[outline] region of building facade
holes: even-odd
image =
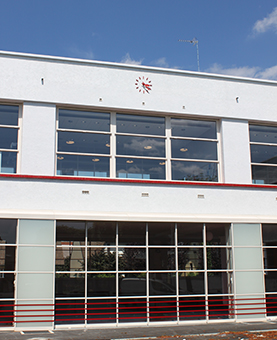
[[[48,329],[71,326],[86,327],[139,324],[152,325],[163,323],[230,321],[276,318],[277,309],[277,82],[215,75],[177,70],[5,52],[0,52],[0,181],[1,192],[0,219],[0,307],[2,328],[27,329],[41,328]]]

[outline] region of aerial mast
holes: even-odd
[[[200,72],[199,54],[198,40],[195,38],[191,39],[193,40],[182,40],[180,39],[177,41],[182,42],[187,42],[193,44],[195,46],[196,44],[197,52],[197,58],[198,72]]]

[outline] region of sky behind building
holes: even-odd
[[[196,45],[177,41],[180,39],[189,40],[195,38],[199,41],[200,71],[277,80],[277,0],[271,0],[107,0],[0,0],[0,50],[109,61],[197,71]]]

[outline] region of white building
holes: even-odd
[[[1,190],[0,219],[0,298],[1,326],[18,329],[66,327],[73,324],[83,327],[135,324],[175,323],[200,321],[261,319],[274,318],[277,311],[277,82],[158,68],[6,52],[0,52],[0,186]]]

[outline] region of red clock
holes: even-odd
[[[150,78],[146,78],[143,76],[137,78],[135,84],[136,88],[139,92],[146,93],[150,93],[152,87],[151,80],[148,79]]]

